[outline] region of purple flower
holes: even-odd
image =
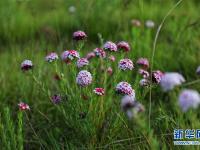
[[[110,75],[112,75],[113,71],[114,70],[110,67],[107,68],[107,73]]]
[[[125,82],[121,82],[117,84],[116,88],[116,92],[121,94],[128,95],[135,95],[135,91],[134,91],[129,83]]]
[[[86,57],[88,60],[94,57],[95,57],[95,53],[93,52],[89,52]]]
[[[175,72],[171,72],[169,73],[165,73],[162,77],[160,82],[161,88],[162,86],[163,91],[168,91],[172,90],[175,86],[181,85],[184,81],[185,83],[185,81],[184,77],[180,74]]]
[[[86,39],[87,37],[86,33],[82,31],[77,31],[73,33],[73,39],[77,41]]]
[[[195,109],[199,106],[200,102],[200,96],[198,92],[194,90],[186,89],[188,90],[184,90],[180,93],[179,98],[179,105],[184,113],[185,112],[190,108],[194,108]]]
[[[94,93],[101,96],[105,94],[105,92],[104,88],[95,88],[93,91]]]
[[[80,68],[81,68],[88,65],[89,63],[89,61],[85,58],[81,58],[77,60],[77,67]]]
[[[147,79],[141,79],[139,82],[140,86],[145,87],[145,86],[149,86],[150,85],[150,81]]]
[[[118,64],[118,68],[122,70],[132,70],[134,68],[133,63],[130,59],[121,59]]]
[[[160,83],[161,79],[163,75],[163,72],[162,72],[158,70],[157,71],[153,71],[152,74],[152,81],[157,84]]]
[[[198,66],[196,71],[197,75],[200,75],[200,66]]]
[[[110,50],[108,51],[116,52],[117,50],[117,45],[114,43],[110,41],[109,41],[105,43],[103,47],[105,50]]]
[[[106,57],[106,53],[103,49],[99,48],[95,48],[94,51],[95,55],[99,57],[104,58]]]
[[[60,95],[56,95],[56,94],[52,96],[51,99],[54,104],[56,104],[60,103],[62,99]]]
[[[118,43],[117,44],[117,48],[120,49],[124,50],[126,52],[130,51],[130,49],[131,49],[129,44],[127,42],[123,41],[122,41]]]
[[[139,69],[139,74],[143,76],[143,78],[146,78],[144,79],[149,78],[149,72],[143,69]]]
[[[87,86],[92,83],[92,77],[91,73],[85,70],[83,70],[79,72],[76,78],[76,80],[77,84],[83,87]]]
[[[20,110],[30,110],[30,109],[29,105],[23,102],[20,102],[18,105]]]
[[[147,58],[140,58],[137,60],[137,64],[145,69],[149,68],[149,62]]]
[[[21,64],[21,68],[23,71],[27,71],[33,68],[33,65],[31,60],[24,60]]]
[[[78,52],[74,50],[66,50],[68,51],[64,51],[61,56],[62,60],[66,62],[67,63],[68,63],[74,59],[78,58],[79,60],[80,57]]]
[[[111,55],[110,54],[109,59],[110,61],[114,62],[115,60],[115,56]]]
[[[48,62],[52,62],[58,59],[59,58],[57,54],[58,53],[52,52],[48,54],[45,58],[46,61]]]

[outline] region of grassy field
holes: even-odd
[[[198,0],[183,0],[179,3],[175,0],[101,0],[64,0],[0,0],[0,7],[0,102],[0,147],[7,150],[20,149],[115,149],[189,149],[200,149],[198,146],[173,146],[173,133],[175,128],[186,129],[200,129],[200,109],[192,110],[183,113],[178,105],[178,96],[181,90],[185,88],[194,89],[200,92],[200,78],[196,74],[196,69],[200,62],[200,4]],[[82,30],[86,32],[88,37],[84,46],[79,52],[82,58],[95,48],[110,40],[116,42],[124,40],[131,44],[131,51],[126,54],[120,52],[114,53],[116,61],[112,62],[95,58],[90,61],[90,65],[84,69],[91,72],[93,79],[92,84],[86,88],[79,87],[76,83],[76,77],[79,71],[74,62],[70,64],[63,63],[61,59],[57,61],[57,65],[46,62],[45,57],[48,53],[54,51],[60,55],[65,49],[76,49],[76,44],[72,39],[73,31]],[[164,72],[180,72],[185,78],[187,83],[167,93],[163,93],[159,85],[153,85],[149,88],[143,88],[139,86],[140,76],[137,72],[136,62],[139,57],[147,57],[151,64],[152,70],[160,70]],[[133,119],[129,120],[120,108],[121,97],[115,91],[115,86],[121,81],[126,81],[130,83],[135,91],[137,100],[144,105],[145,111]],[[118,71],[118,61],[125,57],[131,59],[136,67],[131,71]],[[20,71],[20,63],[26,59],[32,60],[34,67],[32,73]],[[50,97],[55,94],[62,94],[62,103],[56,105],[52,103]],[[96,87],[104,87],[106,92],[104,96],[96,96],[92,90]],[[30,111],[20,111],[17,105],[21,100],[30,106]],[[63,74],[64,78],[60,81],[53,80],[56,70],[57,66],[57,71]],[[154,28],[148,28],[144,25],[146,20],[152,20],[156,23]],[[131,24],[131,19],[140,19],[142,26],[136,27]],[[165,16],[166,17],[158,36],[157,43],[154,42],[157,31]],[[104,69],[109,66],[113,68],[113,75],[109,76]],[[75,12],[68,11],[71,6],[76,8]],[[193,84],[186,84],[197,81]]]

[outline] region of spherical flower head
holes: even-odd
[[[162,72],[158,70],[157,71],[153,71],[152,74],[152,81],[157,84],[160,83],[162,76],[164,75],[163,72]]]
[[[149,28],[154,28],[155,27],[155,23],[151,20],[147,20],[145,23],[146,27]]]
[[[27,71],[33,68],[33,65],[31,60],[24,60],[21,64],[21,68],[23,71]]]
[[[123,41],[120,41],[122,42],[117,43],[117,48],[125,51],[126,52],[130,51],[130,49],[131,49],[129,44],[127,42]]]
[[[116,52],[117,50],[117,45],[114,43],[110,41],[109,41],[105,43],[103,47],[105,50],[108,50],[112,52]]]
[[[132,25],[136,27],[140,27],[141,25],[141,24],[140,20],[132,19],[131,22]]]
[[[107,73],[110,75],[112,75],[113,71],[114,70],[110,67],[107,68]]]
[[[111,55],[110,54],[109,59],[110,61],[114,62],[115,60],[115,56]]]
[[[180,74],[175,72],[170,72],[172,73],[165,73],[162,77],[160,82],[161,88],[162,86],[163,91],[168,91],[172,90],[175,86],[181,85],[184,81],[185,83],[185,81],[184,77]]]
[[[89,52],[86,57],[88,60],[94,57],[95,57],[95,53],[93,52]]]
[[[123,111],[126,111],[133,108],[134,106],[135,97],[131,95],[126,95],[122,97],[121,102],[121,107]]]
[[[134,95],[135,92],[134,91],[129,83],[125,82],[121,82],[117,84],[116,88],[116,92],[121,94],[128,95]]]
[[[149,68],[149,62],[147,58],[140,58],[137,60],[137,64],[143,68],[145,69]]]
[[[185,112],[190,108],[194,108],[195,109],[199,106],[200,102],[200,96],[198,92],[194,90],[193,90],[188,89],[184,90],[180,93],[179,98],[179,105],[184,113]]]
[[[66,62],[69,62],[73,60],[78,58],[79,60],[80,57],[78,52],[74,50],[66,50],[68,51],[64,51],[61,56],[62,60]]]
[[[101,96],[105,94],[105,92],[104,88],[95,88],[93,91],[94,93],[100,96]]]
[[[68,9],[69,12],[71,13],[75,13],[76,9],[76,7],[74,6],[70,6]]]
[[[57,60],[58,59],[60,58],[58,57],[57,53],[53,52],[49,53],[45,58],[45,60],[48,62],[52,62]]]
[[[122,70],[132,70],[134,68],[133,63],[130,59],[121,59],[118,64],[118,68]]]
[[[56,104],[60,103],[62,99],[60,95],[55,94],[55,95],[52,96],[51,99],[54,104]]]
[[[197,75],[200,75],[200,66],[198,66],[196,71]]]
[[[77,41],[86,39],[87,37],[86,33],[82,31],[77,31],[73,33],[73,39]]]
[[[139,69],[139,74],[143,76],[143,78],[146,78],[144,79],[149,78],[149,72],[143,69]]]
[[[150,85],[150,81],[147,79],[141,79],[139,82],[140,86],[145,87]]]
[[[23,102],[20,102],[18,105],[20,110],[30,110],[30,109],[29,105]]]
[[[103,49],[99,48],[95,48],[94,51],[95,55],[99,57],[104,58],[106,57],[106,53]]]
[[[83,70],[79,72],[76,78],[76,80],[77,84],[83,87],[87,86],[92,83],[92,77],[91,73],[85,70]]]
[[[88,65],[89,63],[89,61],[85,58],[81,58],[77,60],[77,67],[80,68],[81,68]]]

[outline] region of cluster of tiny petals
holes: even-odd
[[[45,58],[45,60],[48,62],[52,62],[60,58],[58,57],[57,53],[53,52],[49,53]]]
[[[140,20],[134,19],[132,21],[131,19],[131,24],[136,27],[140,27],[141,25],[141,24]]]
[[[110,61],[114,62],[115,60],[115,56],[111,55],[110,54],[109,59]]]
[[[154,21],[150,20],[147,20],[145,23],[146,27],[149,28],[154,28],[155,24]]]
[[[150,85],[150,81],[147,79],[141,79],[139,82],[140,86],[145,87],[145,86],[149,86]]]
[[[110,75],[112,75],[113,71],[114,70],[110,67],[107,68],[107,73]]]
[[[18,105],[20,110],[30,110],[30,109],[29,105],[23,102],[20,102]]]
[[[115,52],[117,51],[117,45],[114,43],[110,41],[109,41],[105,43],[103,47],[106,51],[107,50]]]
[[[200,103],[200,96],[198,92],[194,90],[186,89],[182,91],[179,96],[179,105],[181,108],[183,112],[185,112],[190,108],[194,108],[194,109],[198,107]]]
[[[129,95],[133,95],[134,91],[129,83],[125,82],[122,82],[118,83],[116,87],[116,91],[121,94]]]
[[[93,91],[94,93],[101,96],[105,94],[105,92],[104,88],[95,88]]]
[[[145,78],[149,78],[149,72],[143,69],[139,69],[139,71],[138,71],[140,75],[144,76],[142,77]]]
[[[75,50],[66,50],[68,51],[64,51],[61,56],[62,60],[66,61],[67,60],[72,60],[76,58],[80,58],[79,53]]]
[[[106,53],[103,49],[99,48],[95,48],[94,51],[95,55],[99,57],[104,58],[106,57]]]
[[[149,62],[147,58],[140,58],[137,60],[137,64],[143,67],[144,68],[149,68]]]
[[[118,68],[122,70],[132,70],[134,68],[133,63],[130,59],[121,59],[118,64]]]
[[[81,31],[77,31],[73,33],[73,39],[78,41],[79,40],[83,40],[87,38],[87,36],[85,32]]]
[[[122,41],[118,43],[117,44],[117,48],[120,49],[121,49],[127,52],[131,50],[129,49],[131,49],[129,44],[127,42],[123,41]]]
[[[21,68],[23,71],[27,71],[31,69],[32,69],[33,65],[31,60],[24,60],[21,64]]]
[[[51,99],[54,104],[56,104],[60,103],[62,99],[60,95],[55,94],[55,95],[52,96]]]
[[[86,56],[86,57],[88,60],[94,57],[95,57],[95,53],[93,52],[89,52]]]
[[[164,74],[164,73],[159,70],[155,71],[153,71],[152,74],[152,80],[153,82],[158,84],[159,82],[160,84],[161,79]]]
[[[77,64],[76,62],[78,68],[80,68],[88,65],[89,63],[89,61],[85,58],[81,58],[77,60]]]
[[[134,105],[135,97],[128,95],[126,95],[122,97],[121,102],[121,107],[123,111],[125,111],[133,107]]]
[[[160,82],[161,88],[162,86],[163,91],[168,91],[172,90],[175,86],[181,85],[184,81],[185,83],[185,81],[184,77],[180,74],[175,72],[168,72],[170,73],[165,73],[162,77]]]
[[[85,70],[83,70],[79,72],[76,78],[76,80],[77,84],[83,87],[87,86],[92,83],[92,77],[91,73]]]

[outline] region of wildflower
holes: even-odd
[[[24,60],[21,64],[21,68],[23,71],[27,71],[33,68],[33,65],[31,60]]]
[[[200,75],[200,66],[198,66],[196,71],[197,75]]]
[[[181,74],[174,72],[170,73],[165,73],[162,77],[160,82],[161,88],[162,86],[163,91],[167,91],[171,90],[176,86],[181,85],[184,81],[185,83],[185,79],[184,78]]]
[[[77,31],[73,33],[73,39],[77,41],[86,39],[87,37],[86,33],[82,31]]]
[[[137,64],[145,69],[149,68],[149,62],[147,58],[140,58],[137,60]]]
[[[99,57],[104,58],[106,57],[106,53],[103,49],[99,48],[95,48],[94,51],[95,55]]]
[[[117,45],[114,43],[110,41],[109,41],[105,43],[103,47],[106,51],[107,50],[115,52],[117,51]]]
[[[57,54],[58,53],[52,52],[46,56],[45,59],[47,62],[52,62],[58,59],[59,58]]]
[[[162,76],[164,75],[161,71],[157,70],[158,71],[153,71],[152,74],[152,81],[157,84],[160,83]]]
[[[75,13],[76,9],[76,7],[74,6],[70,6],[68,9],[69,12],[71,13]]]
[[[200,102],[200,96],[198,92],[194,90],[193,90],[188,89],[184,90],[180,93],[179,98],[179,105],[184,113],[185,112],[190,108],[194,108],[195,109],[199,106]]]
[[[115,61],[115,57],[112,55],[110,55],[109,57],[109,61],[110,59],[113,63]]]
[[[94,57],[95,57],[95,53],[93,52],[89,52],[86,57],[88,60]]]
[[[76,78],[76,80],[77,84],[83,87],[87,86],[92,83],[92,77],[91,73],[85,70],[83,70],[79,72]]]
[[[135,91],[134,91],[129,83],[125,82],[121,82],[117,84],[116,88],[116,92],[121,94],[130,95],[134,95]]]
[[[126,52],[130,51],[130,47],[128,43],[124,41],[120,41],[122,42],[117,43],[117,48],[120,49],[124,50]]]
[[[64,51],[61,56],[62,60],[66,62],[67,63],[71,61],[76,58],[80,58],[79,53],[77,51],[73,50],[66,50],[68,51]]]
[[[118,68],[122,70],[132,70],[134,68],[133,63],[130,59],[121,59],[118,64]]]
[[[141,22],[139,20],[133,19],[132,21],[131,19],[131,23],[133,26],[140,27],[141,26]]]
[[[144,79],[149,78],[149,72],[145,70],[141,69],[139,69],[139,74],[143,76],[143,78],[146,78]]]
[[[20,110],[30,110],[30,109],[29,105],[23,102],[20,102],[18,105]]]
[[[140,86],[144,86],[142,87],[146,86],[149,86],[150,85],[150,81],[147,79],[141,79],[139,82]]]
[[[104,95],[105,91],[104,88],[95,88],[93,91],[94,93],[101,96]]]
[[[135,97],[128,95],[126,95],[122,97],[121,102],[121,107],[123,111],[126,111],[134,106]]]
[[[62,99],[60,95],[55,94],[55,95],[52,96],[51,99],[54,104],[56,104],[60,103]]]
[[[112,75],[113,71],[111,67],[108,67],[107,69],[107,73],[110,75]]]
[[[85,66],[89,64],[89,61],[85,58],[81,58],[77,60],[77,67],[80,68]]]
[[[147,20],[145,23],[146,27],[149,28],[154,28],[155,24],[152,20]]]

